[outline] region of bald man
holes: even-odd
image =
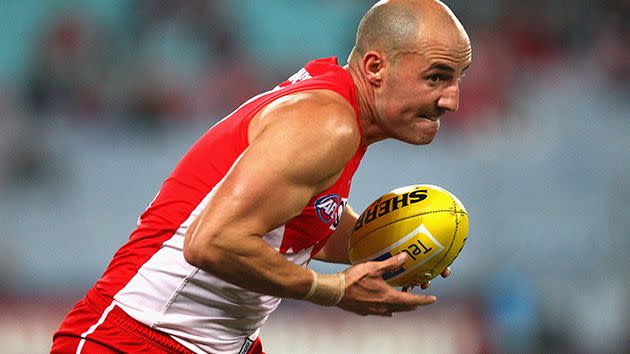
[[[362,315],[392,316],[393,312],[408,311],[434,302],[436,297],[397,290],[387,285],[380,275],[404,265],[405,254],[384,261],[359,264],[334,275],[319,274],[306,268],[311,259],[348,264],[348,239],[357,216],[347,204],[351,179],[369,145],[391,137],[414,145],[429,144],[438,132],[443,113],[458,110],[459,81],[471,61],[471,43],[461,24],[445,5],[435,0],[393,0],[376,3],[362,18],[347,66],[340,67],[335,58],[314,60],[275,88],[251,99],[205,133],[183,157],[141,217],[129,240],[115,255],[102,277],[72,309],[54,336],[52,353],[164,352],[263,353],[258,331],[283,298],[301,299],[325,306],[333,306]]]

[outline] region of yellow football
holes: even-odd
[[[383,277],[391,286],[410,286],[433,279],[451,264],[459,254],[467,238],[469,222],[466,209],[458,198],[443,188],[432,185],[412,185],[396,189],[382,196],[369,205],[357,220],[349,241],[349,258],[353,265],[368,261],[382,261],[404,251],[409,257],[400,269],[384,273]]]

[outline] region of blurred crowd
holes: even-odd
[[[78,125],[87,124],[96,128],[131,129],[141,132],[157,131],[166,122],[186,123],[192,121],[214,122],[252,95],[281,81],[299,68],[310,53],[283,35],[293,30],[289,24],[282,27],[283,18],[274,19],[274,14],[290,11],[294,14],[319,8],[312,16],[330,17],[340,6],[327,0],[316,6],[293,4],[288,7],[281,1],[268,2],[266,14],[247,16],[245,1],[168,0],[136,0],[110,5],[125,7],[115,21],[105,21],[84,9],[64,8],[49,15],[39,28],[28,57],[24,57],[26,70],[18,75],[20,82],[0,82],[1,145],[0,150],[0,188],[8,181],[23,181],[25,175],[46,173],[46,138],[40,122],[61,119]],[[471,35],[474,51],[474,64],[463,82],[461,111],[444,127],[456,134],[465,134],[509,121],[509,111],[518,108],[519,89],[548,72],[587,62],[583,69],[599,71],[611,90],[627,90],[630,79],[629,1],[619,0],[599,2],[545,1],[486,1],[481,2],[447,1],[459,16]],[[312,53],[313,57],[338,55],[341,63],[345,62],[359,17],[372,1],[348,1],[352,14],[346,17],[342,36],[327,35],[323,28],[312,27],[302,42],[321,41],[321,37],[342,38],[341,43],[329,43],[330,52]],[[285,50],[271,54],[279,58],[270,60],[264,43],[287,42]],[[276,26],[279,38],[257,38],[255,29]],[[246,45],[252,41],[263,43],[257,46]]]
[[[250,72],[247,56],[242,52],[234,35],[232,24],[217,9],[217,2],[199,0],[183,1],[139,0],[130,4],[125,18],[119,19],[120,25],[113,29],[82,11],[64,11],[45,22],[31,58],[26,58],[30,65],[19,93],[30,113],[40,119],[58,116],[85,121],[96,121],[121,116],[135,124],[152,125],[166,119],[184,120],[202,114],[222,112],[259,88],[259,79]]]
[[[29,57],[24,57],[26,72],[20,74],[21,82],[0,82],[1,145],[0,150],[0,187],[9,180],[22,181],[25,174],[45,173],[46,163],[45,133],[38,122],[59,119],[100,127],[104,126],[148,132],[159,130],[164,122],[216,121],[255,93],[270,87],[296,71],[306,58],[298,49],[291,60],[293,43],[289,42],[285,51],[272,54],[284,60],[266,60],[259,47],[246,47],[245,35],[258,27],[250,22],[259,19],[261,27],[275,25],[273,14],[287,11],[284,3],[275,0],[267,5],[268,12],[259,16],[243,16],[245,2],[193,0],[137,0],[111,6],[127,6],[116,21],[101,21],[84,9],[63,8],[42,22]],[[599,71],[611,90],[628,90],[630,79],[630,33],[628,29],[629,3],[623,0],[596,2],[548,1],[487,1],[478,2],[449,1],[471,35],[474,51],[474,64],[463,82],[461,111],[444,127],[457,134],[464,134],[509,120],[509,111],[518,106],[519,89],[548,72],[587,62],[584,69]],[[350,1],[354,14],[347,21],[342,43],[331,43],[332,52],[313,53],[316,56],[345,55],[352,45],[352,33],[360,15],[373,1]],[[337,11],[336,4],[324,0],[314,17]],[[303,42],[319,40],[324,32],[321,28],[312,28]],[[254,38],[271,43],[284,38]],[[296,4],[290,10],[300,14],[301,6]],[[288,62],[295,67],[277,67]],[[293,30],[280,27],[280,33]]]
[[[618,279],[629,279],[628,240],[630,162],[627,154],[630,111],[630,1],[514,0],[445,0],[468,30],[473,45],[473,64],[462,81],[460,110],[444,118],[439,138],[454,143],[473,140],[468,149],[485,144],[489,135],[505,137],[490,146],[505,153],[483,150],[467,159],[461,151],[442,158],[449,147],[431,145],[436,156],[426,155],[417,162],[423,178],[430,176],[430,165],[466,184],[468,206],[477,207],[475,219],[477,247],[484,242],[511,256],[511,266],[487,278],[484,260],[495,265],[498,255],[474,254],[457,270],[470,276],[462,297],[473,294],[484,307],[493,333],[505,346],[498,352],[589,352],[589,348],[630,349],[627,339],[630,286]],[[0,42],[0,57],[11,53],[22,65],[0,67],[0,220],[6,227],[0,230],[0,300],[17,284],[27,262],[35,264],[32,269],[47,269],[49,263],[20,256],[20,247],[28,248],[41,235],[29,235],[31,221],[8,220],[15,215],[55,221],[55,227],[32,223],[62,240],[49,243],[81,242],[83,236],[75,232],[75,212],[103,202],[100,198],[116,191],[91,194],[82,190],[99,189],[83,180],[59,189],[74,168],[94,158],[61,151],[59,139],[78,139],[70,147],[90,148],[92,140],[113,140],[122,134],[140,141],[159,141],[164,147],[150,146],[151,154],[165,154],[175,139],[188,146],[206,129],[250,97],[280,83],[313,58],[335,56],[344,64],[354,39],[354,31],[363,12],[375,2],[371,0],[248,1],[244,0],[84,0],[82,6],[63,0],[45,2],[51,10],[32,23],[28,38],[14,37],[15,49]],[[91,165],[82,178],[103,181],[125,173],[150,154],[130,145],[105,157],[133,154],[137,157]],[[125,238],[113,227],[122,213],[98,211],[100,232],[110,238]],[[44,201],[58,208],[51,211],[22,195],[25,190],[59,194]],[[612,309],[586,308],[590,294],[602,295],[605,301],[624,305]],[[40,1],[21,0],[33,7],[12,6],[10,15],[24,19]],[[540,206],[534,201],[513,202],[530,194],[555,194]],[[565,295],[563,285],[588,287],[593,282],[607,285]],[[167,135],[179,127],[202,128],[191,136]],[[128,197],[143,181],[127,181],[119,193]],[[526,257],[520,255],[528,241],[545,245]],[[515,210],[498,219],[491,208],[493,204]],[[161,160],[167,171],[178,157],[170,155]],[[583,210],[575,206],[584,199],[589,217],[576,218]],[[557,267],[567,275],[565,279],[546,274]],[[46,288],[46,275],[21,282],[35,282]],[[387,167],[371,172],[374,184]],[[599,237],[606,239],[590,250],[586,245]],[[585,279],[598,271],[611,278]],[[43,254],[46,240],[31,248]],[[68,268],[91,257],[68,260]],[[612,264],[618,265],[614,271],[594,270]],[[146,176],[159,173],[147,166]],[[392,154],[380,158],[386,166]],[[557,313],[570,313],[570,322]],[[598,343],[612,337],[608,347]],[[23,243],[6,241],[21,236]],[[89,285],[91,279],[74,279]],[[541,225],[528,224],[535,218]]]

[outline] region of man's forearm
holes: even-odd
[[[300,299],[309,291],[313,280],[312,272],[289,261],[266,243],[263,239],[256,235],[242,236],[231,235],[227,237],[217,237],[207,249],[207,254],[212,254],[212,257],[196,257],[193,262],[195,266],[225,281],[249,290],[269,295],[280,297]]]

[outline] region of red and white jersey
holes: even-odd
[[[131,235],[129,240],[115,255],[106,271],[93,288],[99,294],[113,298],[114,303],[139,322],[169,335],[181,344],[195,352],[237,353],[247,338],[255,339],[260,328],[280,302],[279,298],[250,291],[228,283],[187,263],[183,255],[184,236],[189,226],[213,197],[215,190],[235,161],[248,146],[248,127],[253,116],[271,102],[283,96],[304,90],[325,89],[337,92],[353,106],[358,119],[358,112],[355,89],[351,76],[337,64],[336,58],[313,60],[289,79],[270,91],[252,98],[210,129],[193,145],[163,184],[162,188],[138,221],[138,227]],[[338,224],[348,197],[351,180],[365,151],[362,142],[334,186],[312,198],[299,216],[264,235],[263,239],[290,261],[303,266],[322,248]],[[326,119],[314,115],[312,119]]]

